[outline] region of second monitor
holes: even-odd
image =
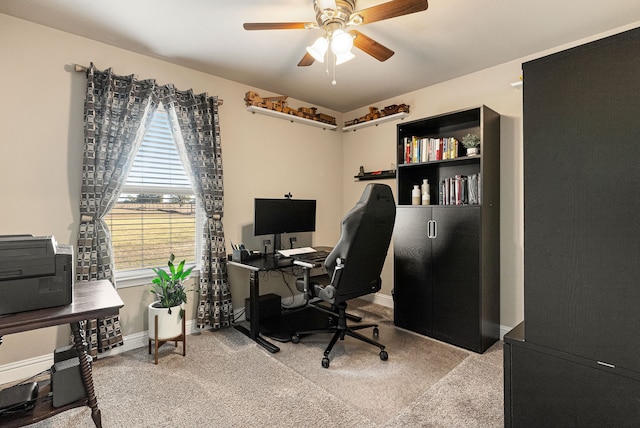
[[[254,203],[254,236],[274,234],[274,253],[281,249],[281,233],[315,232],[316,214],[316,200],[290,199],[255,198]]]

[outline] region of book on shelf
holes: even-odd
[[[455,137],[437,138],[411,136],[413,137],[403,137],[403,156],[405,164],[453,159],[459,157],[459,142]]]
[[[462,175],[457,175],[443,179],[440,184],[438,205],[479,205],[481,202],[480,192],[481,194],[481,173],[466,176]]]

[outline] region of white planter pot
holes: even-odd
[[[172,339],[182,334],[182,321],[180,314],[182,306],[180,305],[169,308],[153,307],[155,305],[160,303],[157,301],[152,303],[148,306],[149,316],[149,339],[155,339],[155,316],[158,315],[158,340]],[[171,309],[171,314],[169,314],[169,309]]]
[[[480,153],[480,149],[478,148],[467,148],[466,151],[467,156],[477,155]]]

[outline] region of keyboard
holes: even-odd
[[[319,250],[317,251],[298,254],[292,256],[294,260],[305,261],[321,261],[325,259],[329,255],[329,251]]]

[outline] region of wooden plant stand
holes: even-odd
[[[186,357],[186,313],[182,317],[182,330],[181,334],[175,337],[162,340],[158,340],[158,315],[154,315],[155,331],[155,337],[153,338],[149,337],[149,354],[151,354],[152,348],[152,341],[154,342],[155,354],[155,364],[158,365],[158,351],[159,347],[168,342],[173,341],[176,348],[178,346],[178,342],[182,342],[182,355]]]

